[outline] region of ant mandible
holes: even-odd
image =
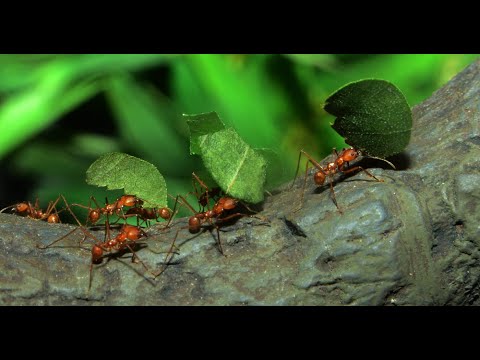
[[[37,220],[45,220],[49,223],[60,223],[60,218],[56,206],[60,198],[60,196],[54,201],[50,201],[45,212],[39,207],[39,200],[37,197],[34,206],[29,202],[23,202],[12,205],[0,210],[0,213],[8,209],[12,209],[12,211],[21,216],[29,217],[29,218]]]
[[[334,161],[324,166],[317,162],[313,157],[303,150],[300,151],[295,177],[292,184],[292,188],[298,173],[301,158],[302,154],[308,158],[306,165],[304,183],[302,190],[301,201],[301,207],[295,211],[297,211],[303,206],[304,194],[309,167],[309,163],[316,167],[317,171],[314,174],[313,178],[316,185],[319,186],[323,185],[328,176],[329,180],[330,188],[334,203],[341,214],[343,213],[338,205],[333,187],[333,177],[336,173],[349,174],[358,171],[362,171],[379,182],[383,182],[385,180],[379,179],[361,166],[356,166],[349,168],[344,167],[348,167],[350,162],[353,161],[362,155],[360,150],[353,148],[346,149],[343,149],[339,154],[334,148],[333,151],[336,157]],[[394,165],[387,160],[375,157],[371,157],[386,162],[394,168]]]

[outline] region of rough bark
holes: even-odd
[[[370,171],[385,182],[375,182],[363,173],[337,181],[335,188],[337,200],[344,213],[340,215],[332,201],[329,187],[318,188],[308,179],[303,208],[297,212],[303,180],[298,181],[291,192],[287,186],[266,199],[260,215],[271,220],[268,225],[256,218],[244,218],[232,225],[222,228],[221,237],[227,257],[220,255],[213,234],[207,231],[195,237],[184,229],[179,232],[178,243],[180,253],[161,276],[154,281],[140,264],[131,262],[129,253],[107,259],[94,267],[92,288],[87,298],[90,252],[77,247],[82,234],[77,231],[53,248],[42,250],[35,248],[36,243],[46,244],[75,228],[68,225],[54,225],[0,213],[0,304],[48,305],[282,305],[412,305],[479,304],[480,190],[480,90],[480,61],[476,61],[430,98],[413,109],[414,123],[411,141],[405,152],[392,161],[400,168],[392,171],[378,162],[362,162],[370,167],[383,166]],[[185,226],[186,219],[180,219],[169,231],[155,225],[146,231],[150,234],[137,254],[153,271],[160,268],[165,255],[152,252],[166,251],[178,228]]]

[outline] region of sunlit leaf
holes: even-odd
[[[384,158],[401,152],[409,143],[412,125],[412,113],[403,93],[391,83],[383,80],[370,79],[362,80],[348,84],[337,91],[326,100],[325,110],[337,117],[332,127],[342,136],[349,145],[362,150],[373,156]]]
[[[216,112],[211,112],[207,113],[192,115],[183,115],[186,120],[190,130],[190,154],[193,155],[195,154],[200,155],[201,151],[199,143],[200,138],[208,134],[225,129],[225,125],[221,120]]]
[[[86,180],[88,184],[101,187],[106,186],[108,190],[120,189],[124,188],[125,194],[135,195],[145,201],[149,207],[165,207],[167,204],[167,192],[165,180],[156,167],[151,163],[124,153],[113,152],[103,155],[92,164],[88,169],[86,173]]]
[[[229,128],[207,135],[203,136],[199,144],[204,165],[209,171],[214,179],[226,193],[236,198],[252,203],[257,203],[263,201],[263,196],[266,171],[266,162],[264,158],[256,152],[241,139],[234,129]]]

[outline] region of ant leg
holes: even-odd
[[[56,223],[60,222],[59,212],[56,207],[57,204],[60,199],[59,195],[56,200],[54,202],[50,201],[45,212],[42,217],[42,220],[45,220],[50,223]]]
[[[26,216],[34,219],[35,218],[35,214],[37,209],[36,207],[32,207],[32,204],[28,201],[27,203],[28,207],[27,214]],[[38,198],[37,197],[36,203],[38,202]]]
[[[151,271],[140,258],[134,250],[129,244],[125,243],[125,245],[132,253],[132,262],[135,262],[133,261],[138,260],[142,265],[145,269],[147,271],[152,275],[155,277],[156,277],[156,274]]]
[[[178,212],[179,211],[176,211],[177,204],[179,203],[179,199],[180,195],[178,195],[175,197],[171,196],[173,195],[168,194],[169,196],[175,200],[174,206],[170,217],[168,220],[167,225],[166,223],[165,228],[168,228],[173,219]],[[158,221],[158,217],[159,215],[157,213],[156,217],[157,223]],[[168,207],[167,209],[169,210]]]
[[[88,300],[89,296],[92,284],[93,274],[93,259],[91,259],[90,267],[89,272],[89,284],[87,294],[87,298]]]
[[[346,170],[342,170],[342,173],[346,174],[357,171],[359,170],[364,172],[369,176],[373,178],[377,181],[380,182],[384,182],[384,180],[380,179],[379,179],[362,167],[360,166],[356,166],[354,167]]]
[[[201,194],[198,190],[196,184],[198,183],[201,187],[205,189],[206,198],[206,202],[207,204],[209,203],[209,199],[208,195],[209,189],[205,183],[193,172],[192,173],[192,184],[195,190],[195,192],[194,193],[197,199],[200,199]],[[204,210],[204,206],[202,210],[202,203],[201,205],[199,201],[199,208],[198,212],[202,212]]]
[[[80,226],[72,230],[63,236],[50,243],[46,245],[42,245],[36,244],[36,247],[40,249],[46,249],[58,242],[62,240],[67,237],[80,228],[81,228],[81,226],[77,219],[76,219]],[[71,214],[73,214],[69,208],[68,205],[64,197],[63,199],[68,209],[70,210]],[[85,239],[85,236],[84,237]]]
[[[335,192],[333,186],[333,179],[332,181],[333,176],[329,176],[329,180],[330,188],[332,196],[332,199],[337,208],[340,213],[340,214],[344,214],[338,205],[338,201],[337,203]]]
[[[191,210],[193,214],[198,214],[198,212],[193,209],[193,208],[182,195],[177,195],[177,199],[180,198],[181,200],[182,201],[177,201],[182,204]]]
[[[218,224],[229,220],[238,217],[253,217],[263,221],[269,222],[269,220],[268,219],[263,217],[259,217],[255,215],[250,215],[242,213],[235,213],[227,216],[223,218],[217,218],[215,224],[211,224],[216,228],[217,232],[218,241],[219,249],[222,255],[226,256],[223,250],[222,241],[221,243],[219,228]]]
[[[84,234],[84,238],[82,240],[79,244],[81,244],[86,240],[87,236],[94,240],[95,241],[99,242],[97,238],[82,225],[75,214],[74,214],[64,196],[62,195],[60,195],[62,198],[66,206],[66,208],[72,216],[77,223]]]
[[[220,253],[225,257],[226,257],[225,253],[224,253],[222,244],[220,236],[219,227],[216,223],[214,225],[212,222],[212,225],[216,228],[217,236],[217,242],[219,249]],[[210,218],[209,220],[211,220]]]
[[[176,240],[181,229],[188,229],[188,227],[183,227],[179,229],[178,229],[174,238],[171,244],[170,248],[165,257],[163,266],[161,270],[156,274],[154,276],[155,278],[159,276],[165,271],[173,257],[175,253],[173,250],[174,247],[178,249],[175,245]],[[171,255],[169,259],[169,257],[170,253]]]
[[[299,158],[297,164],[297,169],[295,175],[294,181],[291,186],[290,189],[292,189],[298,173],[301,157],[303,155],[307,157],[307,159],[305,171],[304,184],[303,183],[301,198],[300,205],[295,211],[294,209],[294,213],[299,211],[303,206],[304,200],[304,194],[308,175],[309,163],[311,164],[325,175],[326,175],[322,168],[322,166],[310,155],[303,150],[301,150],[299,154]]]
[[[14,209],[16,205],[11,205],[9,206],[8,206],[0,210],[0,213],[2,213],[6,210],[8,209],[12,209],[12,210]]]

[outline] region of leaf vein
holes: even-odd
[[[242,157],[235,173],[226,191],[226,193],[229,193],[231,188],[235,182],[238,175],[245,162],[248,155],[248,153],[250,149],[247,147]]]

